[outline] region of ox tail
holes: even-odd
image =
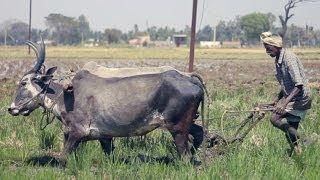
[[[201,115],[202,125],[204,133],[204,140],[205,144],[207,142],[207,138],[209,126],[209,115],[210,111],[209,110],[211,103],[210,97],[207,89],[202,77],[198,74],[194,73],[193,72],[190,76],[198,79],[197,84],[199,84],[200,86],[204,91],[207,98],[208,103],[207,104],[207,110],[206,119],[204,113],[205,99],[205,97],[204,96],[201,102]],[[200,81],[200,84],[199,83]]]

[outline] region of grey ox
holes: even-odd
[[[167,70],[151,73],[144,73],[121,77],[102,77],[90,72],[87,70],[82,70],[77,73],[72,80],[72,91],[66,91],[61,84],[52,81],[53,75],[58,67],[52,67],[45,71],[43,65],[45,58],[45,46],[43,42],[39,45],[29,41],[27,44],[34,50],[37,57],[35,66],[21,78],[17,87],[14,99],[11,105],[8,109],[9,113],[14,116],[20,115],[27,116],[34,110],[40,106],[51,111],[63,124],[64,134],[64,149],[58,158],[66,159],[66,155],[76,149],[79,143],[91,140],[99,140],[103,149],[106,154],[110,154],[114,148],[112,139],[115,137],[127,137],[144,135],[160,127],[167,130],[171,133],[179,155],[190,157],[201,144],[203,140],[203,128],[193,122],[198,116],[197,111],[201,101],[203,108],[204,94],[204,86],[200,77],[180,72],[172,68]]]

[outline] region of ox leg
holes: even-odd
[[[193,143],[192,149],[191,147],[191,152],[193,155],[202,143],[203,141],[204,132],[202,127],[196,124],[192,124],[189,129],[189,134],[192,136],[193,140],[192,145]]]
[[[64,148],[60,156],[60,160],[64,163],[66,163],[67,157],[70,153],[76,149],[81,141],[82,136],[79,133],[75,132],[69,132],[64,134]]]
[[[187,133],[177,132],[179,133],[171,133],[173,137],[174,141],[177,151],[180,156],[182,155],[183,156],[188,156],[186,157],[190,156],[190,150],[188,142],[188,137]]]
[[[102,138],[104,139],[100,139],[99,141],[103,150],[105,154],[106,155],[110,155],[114,149],[113,139],[111,138]]]
[[[179,155],[186,156],[184,157],[190,158],[191,156],[191,151],[189,143],[189,133],[191,125],[192,125],[193,119],[195,112],[194,108],[193,107],[189,109],[177,124],[172,127],[174,128],[170,130],[170,131],[172,135]]]

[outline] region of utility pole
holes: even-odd
[[[5,24],[4,33],[4,44],[6,47],[7,43],[7,26]]]
[[[146,21],[146,27],[149,34],[149,24],[147,19]]]
[[[193,72],[194,55],[195,41],[196,22],[197,10],[197,1],[199,0],[193,0],[193,4],[192,17],[191,36],[190,47],[189,64],[189,72]]]
[[[213,31],[213,41],[216,41],[216,26],[214,26],[212,27]]]
[[[83,47],[84,43],[84,35],[82,31],[81,33],[81,44]]]
[[[31,18],[32,12],[31,14],[32,10],[32,0],[30,0],[29,13],[29,35],[28,40],[31,41]],[[30,46],[28,46],[28,52],[30,55]]]

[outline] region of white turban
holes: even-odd
[[[281,47],[283,46],[282,39],[280,36],[272,34],[271,32],[263,32],[260,36],[261,41],[266,44],[272,45],[273,46],[282,48]]]

